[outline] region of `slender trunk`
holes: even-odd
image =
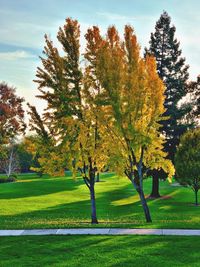
[[[146,222],[148,223],[152,222],[152,219],[151,218],[149,209],[147,203],[144,193],[143,188],[143,181],[142,166],[143,150],[142,150],[141,154],[140,161],[137,167],[139,182],[138,192],[139,194],[143,209],[145,214]]]
[[[11,148],[11,150],[9,158],[8,168],[8,172],[7,175],[9,179],[10,176],[12,171],[12,167],[13,155],[13,148]]]
[[[198,191],[197,190],[193,191],[195,192],[195,205],[198,206]]]
[[[144,147],[141,148],[141,153],[140,158],[138,163],[136,162],[136,158],[133,151],[132,152],[132,159],[129,155],[130,169],[132,171],[125,170],[125,173],[129,179],[132,183],[134,187],[138,193],[140,197],[141,202],[144,212],[146,220],[147,224],[148,223],[152,222],[151,216],[143,190],[143,163]],[[138,170],[134,170],[133,166],[136,165],[137,169]]]
[[[147,223],[153,222],[152,221],[148,205],[147,206],[147,202],[144,194],[143,189],[139,188],[137,191],[140,197],[140,198],[144,212],[146,220]]]
[[[91,207],[91,223],[94,224],[98,224],[98,222],[96,212],[96,206],[95,195],[94,184],[90,184],[90,191]]]
[[[143,191],[142,182],[138,185],[135,184],[134,179],[131,179],[133,185],[139,195],[143,209],[145,216],[147,224],[148,223],[152,222],[152,221],[149,208],[147,202]]]
[[[97,175],[96,182],[100,182],[100,176],[98,172]]]
[[[152,178],[152,189],[151,193],[149,197],[152,198],[159,198],[161,197],[159,193],[159,177],[157,175],[153,175]]]

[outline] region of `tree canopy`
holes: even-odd
[[[16,95],[16,89],[7,85],[7,84],[3,82],[4,83],[0,83],[0,145],[8,143],[10,139],[14,138],[18,135],[24,132],[24,131],[26,127],[24,120],[24,110],[22,105],[24,101],[24,99]]]
[[[199,128],[197,129],[188,131],[181,137],[180,144],[177,151],[175,158],[175,164],[177,175],[177,180],[183,185],[190,186],[194,192],[195,194],[195,204],[198,205],[198,201],[197,197],[198,191],[200,188],[200,130]]]

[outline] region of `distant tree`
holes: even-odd
[[[181,138],[180,142],[175,158],[175,166],[177,175],[177,179],[180,183],[180,184],[191,187],[195,194],[195,205],[198,205],[198,191],[200,188],[200,130],[198,127],[198,129],[187,131]]]
[[[140,57],[139,45],[133,30],[130,26],[125,26],[124,36],[124,40],[121,40],[115,27],[110,27],[107,32],[107,36],[99,52],[97,71],[100,82],[103,89],[99,96],[99,103],[103,105],[104,118],[102,121],[107,128],[111,141],[109,142],[110,150],[110,157],[109,166],[118,173],[125,174],[133,185],[139,195],[145,216],[147,222],[151,222],[151,216],[144,193],[143,186],[143,179],[146,172],[149,168],[158,169],[163,168],[171,176],[174,172],[173,166],[170,161],[166,159],[166,153],[162,151],[164,140],[163,136],[159,133],[160,123],[164,110],[164,86],[156,71],[156,64],[153,57],[147,55],[145,59]]]
[[[60,146],[55,145],[57,142],[56,137],[53,132],[49,132],[53,130],[46,127],[41,117],[38,113],[35,107],[28,104],[29,109],[28,113],[31,117],[30,121],[31,128],[29,128],[37,133],[35,135],[27,136],[24,141],[27,148],[28,152],[32,154],[31,170],[35,171],[40,177],[43,173],[47,173],[53,176],[60,176],[64,175],[64,170],[66,166],[66,162],[64,162],[64,156],[61,150]]]
[[[181,57],[182,52],[180,48],[179,49],[180,43],[176,38],[175,35],[176,30],[175,26],[171,26],[171,18],[165,10],[161,15],[159,19],[156,23],[155,32],[151,34],[149,45],[150,43],[149,49],[145,49],[145,55],[152,55],[155,57],[157,65],[157,71],[159,76],[163,81],[166,87],[165,93],[165,97],[164,106],[166,110],[162,116],[169,118],[160,122],[162,126],[160,130],[166,137],[166,142],[164,146],[164,151],[168,152],[168,158],[174,162],[174,157],[176,150],[176,148],[179,143],[180,137],[186,130],[189,126],[184,119],[186,115],[190,110],[190,106],[186,105],[179,105],[181,99],[186,96],[187,92],[187,82],[189,75],[188,70],[189,66],[185,64],[185,58]],[[153,187],[154,191],[150,195],[155,197],[159,195],[159,176],[155,175],[153,181],[154,185]]]
[[[20,170],[19,161],[18,156],[16,152],[16,145],[13,143],[10,144],[4,147],[4,152],[5,152],[3,157],[1,157],[0,164],[0,170],[4,172],[6,174],[7,178],[9,178],[13,175]]]
[[[16,153],[19,161],[20,171],[23,172],[29,172],[31,171],[31,167],[39,167],[39,164],[37,160],[37,152],[36,154],[31,151],[30,146],[29,144],[31,143],[32,147],[37,139],[33,137],[35,136],[26,136],[28,137],[24,137],[17,145],[16,143]]]
[[[148,196],[151,198],[160,198],[161,196],[159,192],[159,179],[162,180],[166,180],[168,175],[167,174],[162,168],[158,169],[154,169],[147,171],[147,176],[151,176],[152,178],[152,187],[151,194]]]
[[[190,94],[190,102],[192,106],[192,109],[188,116],[190,121],[193,122],[198,125],[199,124],[200,116],[200,76],[199,74],[196,81],[192,81],[188,83],[188,90]]]
[[[24,132],[26,126],[24,120],[24,110],[22,105],[24,101],[24,99],[16,95],[16,89],[7,85],[7,84],[3,82],[4,83],[0,83],[0,145],[4,144],[9,143],[9,140],[11,140]]]
[[[5,172],[8,177],[15,172],[18,168],[18,158],[17,160],[15,141],[18,135],[24,133],[26,126],[24,120],[24,112],[22,104],[23,104],[24,100],[23,98],[17,96],[15,88],[9,86],[5,83],[3,81],[0,85],[0,168]]]
[[[25,136],[25,137],[22,142],[22,149],[20,147],[19,150],[19,160],[22,165],[22,169],[24,167],[23,162],[23,156],[21,160],[21,149],[22,151],[22,156],[24,152],[23,153],[23,148],[25,148],[25,154],[28,153],[28,157],[30,157],[31,154],[31,158],[30,160],[27,164],[29,168],[30,171],[33,171],[37,173],[40,178],[43,174],[43,169],[40,163],[39,162],[40,154],[42,150],[41,145],[42,147],[42,140],[36,135],[28,135],[30,136]],[[26,167],[26,162],[25,165]],[[21,162],[22,160],[22,164]]]

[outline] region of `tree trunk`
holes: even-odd
[[[13,155],[13,148],[11,148],[11,149],[8,161],[8,166],[7,177],[10,178],[11,173],[12,169],[12,165]]]
[[[152,189],[151,193],[149,197],[152,198],[159,198],[161,197],[159,193],[159,177],[156,175],[152,175]]]
[[[145,214],[146,222],[148,223],[152,222],[152,221],[148,205],[147,206],[147,202],[144,195],[143,189],[139,188],[141,189],[137,190],[139,194],[143,209]]]
[[[148,205],[147,206],[147,202],[143,191],[142,185],[137,185],[135,184],[133,179],[132,178],[132,183],[133,185],[140,197],[141,202],[145,216],[147,224],[148,223],[152,222],[152,221]]]
[[[100,182],[100,176],[98,172],[97,175],[96,182]]]
[[[198,192],[199,191],[195,190],[195,205],[198,206]]]
[[[98,222],[96,214],[96,204],[95,197],[94,184],[90,184],[90,191],[91,207],[91,223],[94,224],[98,224]]]

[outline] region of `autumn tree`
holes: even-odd
[[[91,89],[87,91],[87,98],[90,103],[92,107],[93,112],[96,114],[95,121],[95,133],[96,139],[97,141],[100,137],[98,127],[99,129],[98,120],[98,116],[97,114],[99,110],[99,106],[96,100],[96,99],[99,95],[101,91],[101,85],[97,77],[98,52],[102,45],[103,41],[102,37],[101,37],[99,28],[97,26],[93,26],[93,27],[88,29],[86,34],[85,35],[86,41],[87,39],[86,50],[84,54],[84,57],[86,61],[85,77],[87,77],[87,83],[89,89]],[[100,175],[98,171],[97,175],[97,179],[96,182],[100,182]]]
[[[152,222],[151,217],[143,189],[143,178],[146,172],[150,168],[158,169],[162,168],[169,174],[169,178],[173,174],[174,170],[170,160],[166,159],[167,154],[163,152],[164,138],[159,132],[160,125],[159,123],[165,110],[164,105],[164,86],[156,71],[156,63],[153,57],[147,55],[145,59],[140,57],[140,48],[133,30],[130,26],[125,26],[124,41],[121,40],[115,27],[108,28],[107,35],[98,54],[98,63],[97,68],[98,78],[103,89],[98,100],[101,104],[104,115],[102,122],[105,126],[112,140],[110,143],[110,157],[109,166],[120,174],[124,173],[133,185],[139,195],[147,222]]]
[[[24,122],[24,112],[22,104],[23,104],[24,100],[23,98],[17,96],[16,93],[16,89],[7,85],[7,84],[3,82],[4,83],[0,83],[0,145],[5,144],[7,143],[18,135],[23,133],[25,129],[26,126]]]
[[[33,157],[31,169],[37,173],[38,173],[40,177],[43,173],[47,173],[53,176],[64,176],[64,171],[66,167],[66,154],[63,153],[62,148],[57,142],[56,135],[52,128],[50,126],[48,121],[47,125],[46,125],[34,106],[28,104],[29,108],[28,113],[30,116],[30,129],[37,134],[28,136],[24,140],[25,145],[26,143],[27,150]]]
[[[164,103],[165,111],[163,115],[169,118],[160,122],[162,126],[160,129],[161,133],[165,134],[166,138],[166,142],[164,145],[164,149],[168,154],[168,158],[174,161],[174,157],[177,145],[178,145],[180,137],[186,130],[189,125],[188,125],[184,119],[186,115],[190,110],[191,107],[188,105],[179,105],[181,99],[186,96],[187,92],[187,82],[189,75],[188,70],[189,66],[185,62],[185,58],[181,56],[180,42],[176,39],[175,34],[176,30],[175,26],[171,25],[171,18],[165,10],[161,15],[159,19],[156,23],[155,30],[151,35],[149,43],[149,47],[144,54],[148,55],[152,55],[155,57],[157,65],[157,71],[159,76],[163,81],[166,87],[165,93],[165,99]],[[153,189],[151,196],[159,195],[159,173],[155,174],[154,172]]]
[[[20,169],[21,172],[29,172],[32,164],[33,159],[32,155],[28,150],[27,146],[25,142],[25,138],[27,137],[25,137],[17,144],[16,145],[16,153],[18,157]]]
[[[198,192],[200,188],[200,130],[199,128],[197,129],[188,131],[181,137],[180,141],[175,158],[175,166],[177,175],[177,179],[182,185],[191,187],[195,194],[195,205],[198,205]]]
[[[16,95],[16,89],[7,85],[8,84],[4,83],[0,83],[0,161],[1,169],[6,172],[7,176],[10,177],[17,168],[18,170],[18,161],[15,149],[15,142],[18,136],[24,133],[26,126],[24,120],[24,113],[23,106],[24,99]]]
[[[66,155],[65,162],[68,168],[71,168],[74,174],[79,170],[85,183],[89,190],[91,203],[91,222],[95,224],[98,223],[96,212],[95,189],[96,175],[103,167],[107,158],[107,151],[105,147],[106,142],[103,133],[103,127],[98,122],[98,113],[94,112],[95,108],[91,101],[96,93],[91,82],[91,75],[88,74],[89,69],[83,70],[80,64],[80,27],[77,21],[67,18],[64,27],[59,29],[57,37],[62,47],[62,55],[46,35],[45,38],[44,56],[41,60],[43,67],[38,67],[35,82],[38,83],[38,88],[40,92],[39,97],[43,99],[47,102],[47,107],[41,119],[36,114],[36,110],[32,107],[31,111],[32,123],[32,127],[37,131],[39,135],[42,135],[42,127],[47,131],[50,138],[54,140],[50,147],[59,147],[59,151]],[[55,160],[49,156],[49,165]]]

